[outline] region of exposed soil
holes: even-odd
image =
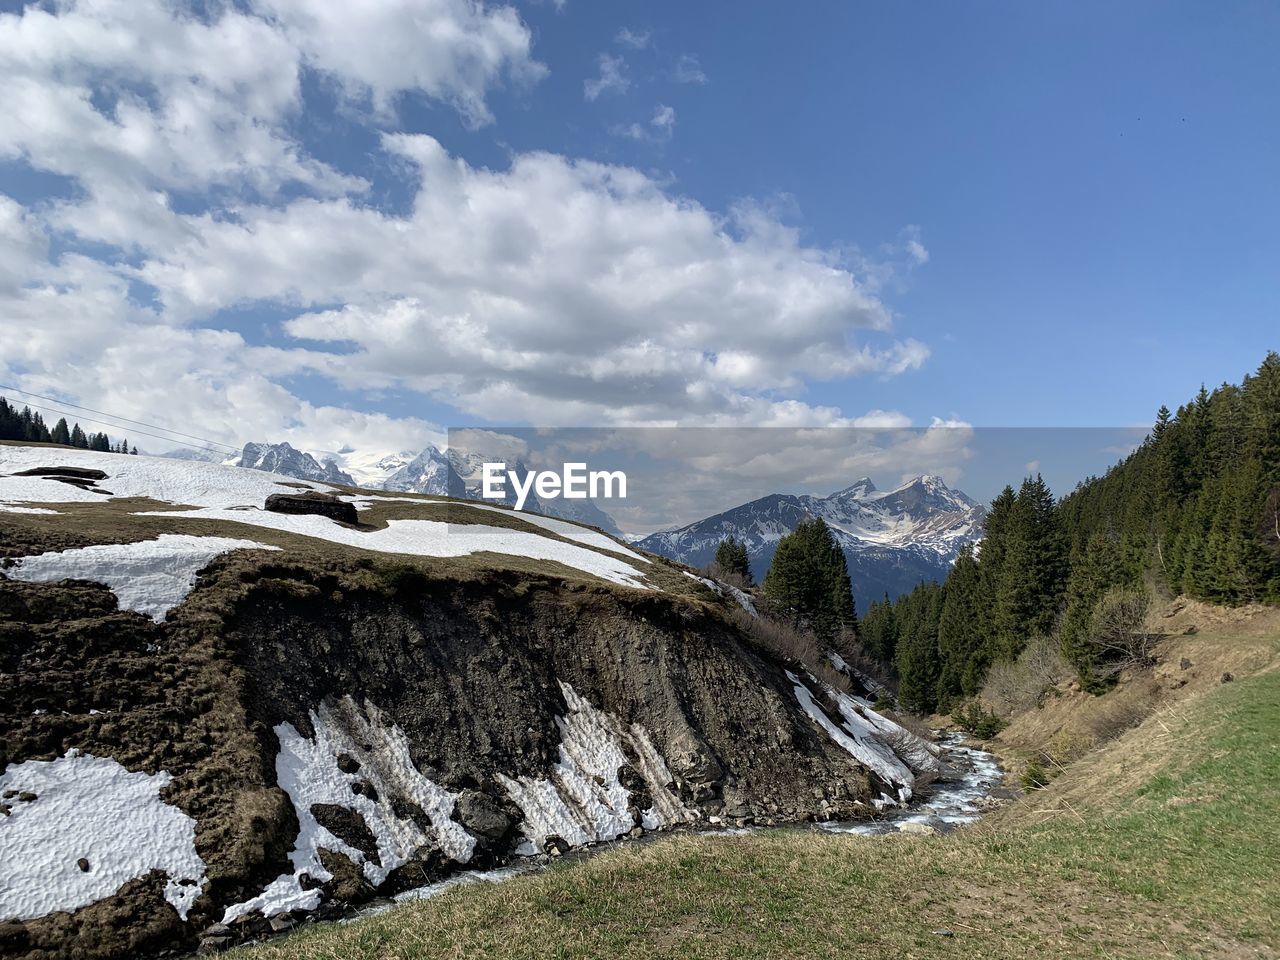
[[[345,696],[374,704],[407,733],[413,762],[424,775],[461,796],[454,815],[481,841],[471,868],[504,863],[516,844],[518,813],[495,776],[544,776],[557,759],[561,735],[554,718],[567,712],[558,683],[567,683],[596,707],[646,729],[674,775],[685,802],[729,822],[786,822],[862,816],[880,787],[800,711],[783,666],[749,645],[716,608],[695,600],[516,572],[463,570],[448,577],[387,561],[315,562],[241,553],[226,555],[206,570],[191,597],[162,624],[118,608],[111,592],[89,583],[31,584],[0,579],[0,765],[61,757],[70,749],[115,759],[131,771],[168,772],[175,778],[161,796],[197,820],[196,847],[208,870],[204,891],[184,925],[162,897],[164,878],[154,874],[87,908],[0,927],[0,955],[32,958],[141,956],[167,949],[191,949],[228,904],[251,897],[288,868],[298,826],[290,801],[276,783],[277,725],[285,721],[311,736],[310,711]],[[330,909],[438,879],[452,868],[437,853],[424,855],[394,872],[377,892],[341,854],[326,854]],[[325,826],[360,850],[370,847],[365,824],[336,808],[315,811]],[[0,557],[83,545],[67,530],[54,543],[20,535],[0,536]],[[251,935],[266,919],[240,923],[231,935]]]

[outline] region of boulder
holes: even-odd
[[[357,511],[354,505],[325,494],[307,493],[305,494],[273,494],[268,497],[265,504],[265,509],[270,512],[293,515],[316,515],[330,518],[335,521],[355,525],[358,521]]]

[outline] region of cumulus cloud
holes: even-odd
[[[674,133],[676,116],[674,108],[661,104],[656,107],[652,116],[647,125],[635,122],[613,128],[616,134],[637,141],[665,141],[670,139]]]
[[[149,0],[71,0],[0,16],[0,68],[11,85],[0,105],[0,156],[69,178],[79,189],[32,207],[0,196],[0,369],[7,381],[143,420],[159,420],[225,442],[270,436],[324,449],[375,442],[410,449],[439,427],[431,423],[308,403],[289,386],[297,378],[338,385],[377,409],[379,391],[394,390],[444,403],[464,416],[523,422],[810,426],[853,425],[859,419],[804,400],[810,382],[902,373],[925,363],[927,346],[893,333],[894,317],[863,270],[836,252],[806,243],[778,211],[748,202],[717,212],[637,169],[536,152],[513,155],[505,169],[475,167],[428,135],[383,132],[376,152],[405,177],[412,204],[394,212],[377,207],[359,173],[316,159],[298,137],[304,74],[311,70],[335,80],[351,111],[373,128],[393,126],[392,103],[404,91],[451,104],[471,125],[491,119],[486,97],[496,84],[535,79],[544,70],[532,57],[528,30],[511,9],[470,0],[370,0],[354,12],[319,0],[264,0],[206,8]],[[652,138],[671,134],[676,111],[661,104],[643,127]],[[258,336],[227,311],[258,309],[268,335]],[[900,415],[872,410],[866,423],[897,426]],[[614,75],[595,95],[626,81],[620,57]]]
[[[679,83],[686,84],[702,85],[708,82],[708,78],[701,65],[698,57],[692,54],[683,54],[677,60],[672,70],[672,79]]]
[[[584,81],[584,98],[589,101],[594,101],[606,93],[625,93],[630,87],[630,81],[623,58],[601,53],[598,60],[598,76]]]
[[[335,3],[330,0],[251,0],[254,9],[271,19],[302,54],[309,65],[336,76],[348,91],[358,96],[369,95],[378,109],[387,109],[397,94],[413,90],[454,105],[473,127],[493,120],[486,103],[486,91],[506,78],[521,83],[537,81],[547,70],[532,57],[530,32],[513,7],[488,7],[474,0],[382,0],[360,3]]]
[[[634,31],[623,27],[615,36],[615,41],[620,45],[636,50],[643,49],[649,45],[651,38],[650,31]]]

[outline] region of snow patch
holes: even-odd
[[[480,552],[488,552],[558,562],[621,585],[648,589],[639,570],[620,558],[531,532],[478,524],[461,524],[438,521],[402,519],[390,520],[384,529],[363,531],[341,526],[324,517],[309,515],[289,515],[257,510],[207,508],[188,511],[167,511],[141,514],[178,518],[195,518],[235,523],[282,531],[376,552],[435,557],[458,557]]]
[[[294,909],[314,910],[320,903],[321,892],[302,888],[303,875],[322,882],[332,878],[320,860],[320,849],[345,855],[361,868],[366,879],[376,887],[386,880],[391,871],[409,861],[421,847],[436,847],[455,862],[468,863],[474,851],[476,839],[452,818],[456,797],[421,774],[413,764],[405,732],[370,702],[362,709],[348,696],[331,709],[325,704],[309,714],[316,738],[308,739],[287,721],[274,727],[281,746],[276,762],[277,782],[290,798],[299,822],[299,834],[290,858],[295,870],[272,881],[259,896],[225,909],[223,923],[256,911],[268,916]],[[312,807],[317,804],[340,806],[358,814],[375,838],[378,863],[319,824]],[[415,804],[431,819],[432,835],[428,835],[415,821],[398,818],[392,807],[395,797]],[[342,772],[338,758],[345,754],[360,765],[353,773]],[[361,781],[371,784],[378,799],[353,791],[353,785]]]
[[[625,765],[637,766],[654,804],[640,813],[640,824],[651,830],[696,819],[699,814],[685,806],[671,789],[674,778],[642,725],[624,726],[617,718],[593,707],[568,684],[559,683],[569,711],[566,716],[555,719],[561,733],[560,759],[547,779],[524,777],[514,779],[500,774],[498,778],[525,816],[522,828],[526,840],[521,853],[540,852],[548,836],[558,836],[574,847],[617,838],[638,825],[628,789],[620,782],[619,771]]]
[[[326,484],[295,480],[251,469],[157,457],[124,455],[48,447],[0,446],[0,502],[62,503],[71,502],[101,503],[110,498],[103,491],[115,498],[136,497],[182,505],[208,507],[261,506],[268,495],[313,490],[328,493],[338,492]],[[108,475],[106,480],[98,481],[99,493],[43,477],[6,475],[29,469],[54,466],[69,466],[99,470]]]
[[[57,582],[70,579],[90,581],[106,585],[117,597],[120,608],[139,612],[161,623],[169,611],[183,602],[194,586],[199,572],[217,557],[230,551],[241,549],[276,550],[280,549],[252,541],[227,538],[166,534],[156,539],[127,544],[98,545],[22,558],[3,573],[11,579],[32,582]]]
[[[19,514],[52,515],[57,515],[58,511],[44,508],[37,508],[14,506],[8,504],[0,503],[0,512]]]
[[[607,535],[575,523],[538,514],[504,509],[487,504],[467,503],[466,507],[471,509],[489,511],[515,517],[520,520],[595,549],[611,551],[645,564],[651,563],[648,559]]]
[[[724,586],[730,593],[733,598],[750,616],[755,617],[759,616],[752,597],[745,592],[729,584],[724,584]]]
[[[695,574],[687,570],[682,572],[685,576],[698,582],[714,592],[719,596],[723,596],[723,592],[719,584],[715,581]]]
[[[163,895],[183,920],[202,891],[206,868],[195,848],[196,821],[177,807],[164,802],[158,794],[173,778],[167,773],[131,772],[113,759],[85,755],[73,750],[53,761],[31,760],[9,766],[0,779],[0,794],[9,814],[0,817],[0,920],[30,920],[58,911],[71,912],[110,896],[128,882],[157,870],[169,875]],[[20,793],[35,794],[35,800],[19,800]],[[77,862],[85,860],[89,868],[83,871]]]
[[[787,676],[794,686],[795,695],[802,708],[833,740],[859,763],[876,774],[881,780],[897,787],[897,800],[889,799],[890,803],[905,803],[910,799],[915,778],[911,771],[882,739],[874,727],[854,710],[847,713],[841,710],[842,722],[838,724],[829,717],[816,702],[810,689],[793,673],[788,671]],[[880,801],[873,801],[879,809]]]

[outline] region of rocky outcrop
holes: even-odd
[[[353,504],[329,495],[316,493],[305,494],[272,494],[265,500],[265,509],[269,512],[294,515],[313,515],[322,516],[343,523],[358,524],[358,512]]]
[[[0,953],[26,957],[139,955],[286,928],[298,917],[421,885],[452,873],[654,830],[714,823],[771,823],[866,816],[886,797],[901,796],[908,766],[894,763],[856,702],[829,697],[820,684],[755,650],[715,607],[683,597],[511,572],[405,568],[386,561],[315,562],[241,552],[215,560],[188,599],[162,622],[118,608],[110,591],[84,582],[31,583],[0,579],[0,671],[8,695],[0,706],[0,767],[6,789],[37,794],[0,821],[0,845],[35,824],[31,811],[53,813],[58,772],[92,764],[101,779],[79,799],[81,814],[58,814],[77,828],[32,875],[51,889],[0,920]],[[148,839],[125,857],[92,831],[92,809],[126,785],[143,797],[112,829]],[[0,876],[0,907],[11,904]]]

